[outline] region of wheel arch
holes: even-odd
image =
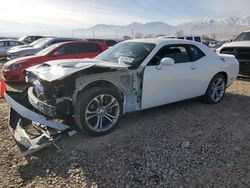
[[[208,84],[207,86],[206,93],[208,89],[211,82],[214,78],[216,76],[220,74],[224,76],[226,82],[226,86],[228,82],[228,75],[225,71],[221,71],[221,72],[216,73],[211,79]]]
[[[116,90],[119,94],[123,102],[124,100],[124,98],[125,92],[114,83],[110,81],[104,80],[97,80],[92,82],[91,82],[84,86],[85,87],[78,88],[75,94],[74,100],[74,104],[76,102],[80,94],[85,92],[89,89],[94,87],[98,87],[102,88],[105,87],[110,88]]]
[[[228,82],[228,74],[224,71],[220,71],[222,72],[217,72],[219,73],[215,74],[213,78],[217,75],[220,74],[224,76],[226,82],[226,86]]]

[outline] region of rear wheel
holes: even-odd
[[[123,113],[122,100],[119,94],[116,90],[108,88],[91,88],[80,95],[77,103],[75,107],[75,120],[79,128],[84,131],[91,135],[98,136],[103,135],[109,133],[116,128],[121,117]]]
[[[210,103],[211,104],[215,104],[221,102],[222,99],[225,93],[226,86],[226,82],[225,77],[221,74],[217,74],[211,81],[206,92],[205,97],[206,102]]]

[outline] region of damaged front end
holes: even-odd
[[[34,89],[31,87],[27,89],[20,93],[16,92],[11,92],[9,91],[5,93],[5,98],[8,103],[10,107],[9,125],[9,129],[15,139],[19,144],[22,152],[22,156],[25,156],[35,152],[54,143],[64,134],[72,135],[76,133],[70,126],[61,123],[53,120],[49,119],[43,115],[42,115],[32,106],[35,104],[48,113],[53,114],[54,110],[53,106],[47,105],[45,108],[45,104],[39,103],[39,101],[27,95]],[[29,102],[33,99],[33,105]]]
[[[76,95],[77,89],[76,82],[78,74],[83,79],[90,75],[104,72],[108,72],[120,69],[124,69],[127,67],[123,65],[118,65],[113,63],[97,62],[93,60],[84,61],[76,60],[72,62],[72,60],[60,60],[48,62],[26,69],[25,73],[26,77],[26,82],[31,86],[20,93],[7,91],[5,94],[5,98],[11,108],[10,115],[9,128],[15,139],[25,150],[23,155],[27,155],[39,150],[57,141],[63,134],[67,134],[71,136],[77,132],[70,126],[64,124],[65,120],[72,120],[74,115],[74,104],[77,99]]]

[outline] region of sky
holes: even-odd
[[[250,0],[0,0],[1,9],[0,14],[0,32],[24,32],[59,30],[82,28],[88,28],[96,24],[109,24],[122,25],[129,24],[136,21],[143,23],[154,21],[160,21],[175,25],[188,21],[204,18],[213,19],[221,19],[233,16],[240,16],[238,17],[250,16]]]

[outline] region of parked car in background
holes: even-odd
[[[18,41],[23,42],[27,44],[29,44],[41,38],[45,38],[42,36],[22,36],[24,37],[20,37],[18,40]]]
[[[217,44],[210,45],[210,48],[215,52],[217,52],[215,51],[223,45],[223,43],[222,42],[218,42]]]
[[[240,74],[250,75],[250,31],[246,31],[244,32],[243,32],[231,42],[223,45],[219,48],[218,48],[216,52],[219,54],[229,54],[233,55],[237,58],[240,63]]]
[[[25,44],[17,46],[10,48],[10,50],[8,51],[12,51],[23,48],[32,47],[46,39],[47,38],[41,38],[29,44]]]
[[[28,47],[19,49],[12,50],[8,51],[7,55],[7,59],[9,60],[14,59],[20,57],[22,57],[36,54],[38,52],[52,45],[57,43],[69,41],[74,41],[79,40],[81,39],[69,38],[46,38],[46,39],[39,43],[33,46]]]
[[[209,104],[216,104],[222,101],[226,89],[234,82],[237,77],[239,66],[237,59],[231,55],[218,55],[206,46],[200,43],[186,40],[166,39],[139,39],[137,40],[129,40],[118,44],[102,53],[93,59],[75,60],[61,60],[51,61],[26,69],[27,81],[30,86],[22,93],[6,92],[5,97],[11,108],[9,128],[17,141],[26,148],[27,152],[32,152],[44,147],[60,138],[60,134],[64,133],[72,132],[72,127],[66,124],[63,124],[56,120],[74,118],[75,122],[79,129],[95,136],[107,134],[114,130],[117,126],[119,121],[125,114],[175,102],[183,100],[202,96]],[[31,128],[27,125],[33,126],[41,132],[34,140],[26,131],[26,127]]]
[[[57,43],[39,52],[35,55],[33,55],[25,57],[18,58],[5,63],[2,70],[4,79],[9,82],[24,82],[25,80],[25,76],[23,72],[26,68],[46,62],[46,61],[62,59],[71,59],[88,58],[92,58],[96,56],[107,49],[108,49],[108,46],[104,43],[99,42],[81,41],[73,41],[71,42]]]
[[[8,50],[13,47],[16,46],[21,45],[25,44],[24,43],[17,40],[11,39],[3,39],[1,40],[0,41],[0,57],[6,57],[7,55]]]

